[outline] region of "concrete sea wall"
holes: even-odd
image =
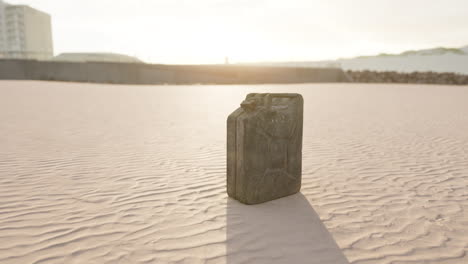
[[[232,65],[171,65],[128,63],[90,62],[66,62],[4,59],[0,61],[0,79],[27,80],[48,80],[82,82],[128,84],[233,84],[256,83],[296,83],[319,82],[346,82],[350,80],[340,68],[300,68]]]

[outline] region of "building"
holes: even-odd
[[[38,59],[51,59],[53,56],[53,49],[51,23],[51,18],[48,14],[25,5],[11,5],[0,0],[0,58]]]
[[[62,53],[56,56],[53,60],[57,61],[74,62],[111,62],[132,63],[142,63],[142,61],[135,57],[130,56],[122,54],[112,53],[100,53],[94,52],[96,53]]]

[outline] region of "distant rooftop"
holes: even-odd
[[[112,62],[133,63],[143,63],[142,61],[135,57],[130,56],[122,54],[112,53],[62,53],[54,57],[54,60],[59,61],[82,62],[91,62],[89,61],[98,62]]]

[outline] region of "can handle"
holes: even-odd
[[[267,93],[265,97],[265,108],[269,110],[270,110],[272,106],[272,102],[273,98],[291,98],[296,97],[296,95],[286,94],[271,94]]]

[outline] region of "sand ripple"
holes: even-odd
[[[385,264],[420,263],[468,263],[468,87],[405,85],[324,84],[275,86],[117,86],[57,83],[1,81],[0,90],[0,263],[294,263],[347,262],[333,251],[334,242],[320,229],[303,229],[320,217],[350,262],[356,264],[379,263]],[[302,194],[247,210],[225,196],[225,123],[228,113],[235,109],[247,92],[301,92],[305,100],[304,160]],[[306,259],[310,256],[320,256],[327,259]],[[285,206],[290,208],[280,212],[274,210]]]

